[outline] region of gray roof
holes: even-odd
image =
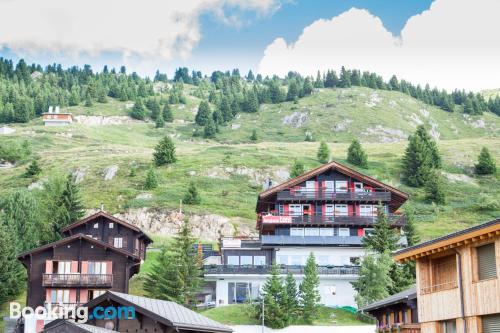
[[[73,320],[58,319],[46,325],[44,330],[43,331],[43,332],[50,331],[51,328],[56,327],[63,325],[70,325],[78,327],[86,332],[93,333],[119,333],[116,331],[107,329],[87,324],[79,323],[72,321]]]
[[[414,285],[413,287],[396,294],[390,296],[386,298],[368,305],[358,310],[361,311],[370,311],[374,310],[390,305],[395,304],[408,299],[417,299],[416,288]]]
[[[500,218],[473,226],[469,228],[457,231],[453,233],[440,237],[427,241],[420,243],[414,246],[405,248],[394,253],[397,255],[423,247],[448,239],[449,239],[478,230],[497,224],[500,224]]]
[[[169,322],[176,328],[199,331],[233,332],[232,329],[224,325],[206,317],[187,308],[174,302],[154,299],[138,296],[121,293],[112,291],[108,291],[108,293],[135,305],[156,315],[167,320]]]

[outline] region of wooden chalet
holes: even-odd
[[[100,319],[92,319],[86,323],[98,327],[105,327],[113,329],[119,332],[134,332],[193,333],[197,332],[218,333],[231,333],[232,329],[174,302],[154,299],[109,291],[86,304],[90,314],[95,307],[101,307],[105,308],[111,306],[116,308],[121,307],[129,307],[134,308],[135,318],[126,318]]]
[[[28,275],[27,305],[32,307],[43,306],[64,306],[71,307],[86,303],[102,294],[107,290],[114,290],[122,292],[128,292],[130,278],[139,271],[141,262],[145,257],[146,247],[152,240],[139,229],[104,212],[101,211],[62,229],[66,237],[60,240],[20,254],[18,258],[27,269]]]
[[[500,282],[498,277],[500,270],[500,219],[497,219],[398,251],[395,255],[395,259],[401,262],[416,260],[417,282],[418,316],[422,331],[428,333],[446,333],[453,332],[476,333],[500,333]]]
[[[379,301],[375,302],[360,309],[361,312],[368,313],[376,319],[377,323],[377,332],[382,333],[398,332],[403,333],[420,333],[420,326],[418,322],[417,297],[416,287],[413,287]]]

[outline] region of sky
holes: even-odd
[[[377,72],[388,79],[394,74],[414,83],[431,85],[450,90],[455,89],[479,90],[500,87],[500,20],[496,17],[500,9],[500,1],[494,0],[211,0],[0,0],[0,56],[44,64],[61,63],[65,66],[89,64],[99,70],[105,64],[117,67],[123,64],[130,70],[151,76],[157,69],[171,76],[176,67],[183,66],[209,74],[214,70],[226,70],[238,67],[243,74],[250,69],[264,75],[284,75],[291,70],[306,75],[316,75],[317,70],[338,69],[342,66]]]

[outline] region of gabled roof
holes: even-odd
[[[100,217],[104,217],[105,218],[128,228],[142,234],[149,242],[149,244],[153,242],[151,238],[144,233],[141,229],[127,222],[117,218],[101,210],[97,212],[80,220],[61,229],[63,233],[71,230],[77,227],[93,220]]]
[[[386,298],[368,305],[358,310],[361,311],[367,311],[367,312],[382,308],[391,305],[403,302],[407,300],[417,299],[416,287],[414,286],[397,294],[395,294],[390,296]]]
[[[232,329],[174,302],[154,299],[111,291],[107,292],[86,304],[87,307],[92,308],[107,300],[111,300],[126,306],[133,306],[136,312],[144,314],[165,325],[174,327],[177,331],[180,329],[194,331],[230,333]]]
[[[258,197],[258,205],[261,200],[275,194],[280,191],[290,188],[310,179],[315,176],[323,173],[331,169],[335,170],[341,173],[356,179],[374,187],[386,189],[386,190],[391,192],[393,197],[392,201],[394,201],[397,206],[401,206],[410,196],[406,193],[401,191],[391,186],[381,182],[369,176],[363,174],[353,169],[335,161],[322,165],[303,174],[297,177],[280,184],[260,193]]]
[[[465,229],[415,245],[395,252],[394,258],[399,261],[406,261],[422,257],[439,252],[441,252],[462,245],[491,237],[500,235],[500,218],[490,221]]]
[[[330,169],[334,169],[342,173],[357,179],[371,185],[386,189],[396,195],[406,200],[409,196],[408,194],[368,176],[335,161],[333,161],[311,170],[297,177],[280,184],[260,193],[258,198],[264,198],[283,190],[292,187],[305,181]]]
[[[130,252],[117,248],[109,244],[99,240],[95,239],[83,234],[79,233],[62,239],[58,241],[44,245],[40,247],[22,253],[17,256],[19,260],[25,257],[30,254],[38,253],[51,248],[65,245],[73,242],[80,239],[88,241],[90,243],[97,245],[126,256],[134,259],[135,260],[140,261],[139,257],[130,253]]]
[[[57,319],[45,325],[44,330],[40,333],[49,332],[50,332],[52,328],[55,328],[66,325],[75,327],[79,328],[81,332],[96,333],[118,333],[118,331],[111,330],[91,325],[81,323],[77,323],[71,320]]]

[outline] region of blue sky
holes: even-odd
[[[5,14],[0,21],[0,55],[16,60],[22,57],[31,63],[60,63],[64,66],[90,64],[99,71],[104,64],[117,67],[124,64],[129,70],[152,76],[157,68],[171,76],[177,66],[185,66],[209,74],[214,70],[228,70],[238,67],[244,74],[250,69],[265,75],[285,75],[289,70],[297,71],[304,75],[315,75],[318,70],[338,69],[342,66],[377,72],[387,79],[394,74],[415,83],[426,84],[450,90],[455,88],[477,90],[500,87],[500,33],[500,22],[496,14],[500,12],[500,1],[496,0],[208,0],[26,0],[0,1],[0,12]]]

